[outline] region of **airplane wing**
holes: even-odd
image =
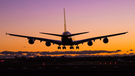
[[[129,32],[122,32],[124,33],[120,33],[108,35],[96,37],[86,39],[74,41],[74,42],[76,45],[82,43],[92,40],[101,39],[102,38],[115,36],[125,34]]]
[[[47,39],[45,38],[34,37],[21,35],[14,34],[6,33],[6,35],[8,35],[20,37],[31,39],[33,39],[43,41],[48,41],[55,44],[61,45],[62,43],[62,41],[58,40]]]

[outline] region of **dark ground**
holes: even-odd
[[[75,58],[68,58],[64,57],[56,58],[46,57],[28,58],[23,57],[21,58],[16,57],[15,59],[0,59],[5,61],[4,62],[0,62],[0,76],[25,76],[23,75],[29,76],[27,75],[34,76],[52,76],[56,75],[63,76],[115,76],[134,76],[135,74],[135,63],[134,56],[130,57],[95,57]]]

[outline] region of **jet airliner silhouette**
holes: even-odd
[[[65,12],[65,8],[63,9],[64,11],[64,33],[63,31],[62,35],[58,34],[47,33],[41,32],[39,33],[44,34],[50,35],[57,36],[61,37],[61,40],[55,40],[43,38],[35,37],[20,35],[8,33],[5,34],[8,35],[20,37],[27,38],[29,43],[30,44],[34,44],[35,39],[36,40],[40,40],[40,42],[45,41],[46,41],[45,45],[47,46],[51,46],[51,43],[59,45],[58,48],[59,49],[61,49],[60,45],[61,46],[62,44],[63,46],[64,47],[61,48],[65,49],[67,48],[64,46],[68,45],[70,46],[70,49],[74,49],[73,45],[76,45],[76,49],[80,49],[79,48],[78,44],[82,44],[80,43],[84,44],[82,43],[87,42],[88,45],[91,46],[93,45],[92,39],[94,42],[96,39],[100,39],[100,41],[102,37],[103,38],[103,42],[106,43],[108,43],[109,42],[108,37],[109,37],[125,34],[129,32],[125,32],[114,34],[109,35],[101,36],[90,38],[79,40],[73,41],[72,35],[73,36],[83,34],[85,34],[89,32],[84,32],[72,34],[66,30],[66,21]]]

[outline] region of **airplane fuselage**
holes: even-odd
[[[72,37],[68,37],[67,35],[71,35],[71,33],[67,31],[65,32],[63,32],[62,36],[63,35],[61,39],[62,43],[62,45],[74,45],[74,43],[72,39]]]

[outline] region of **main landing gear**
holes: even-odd
[[[72,46],[70,46],[70,49],[74,49],[74,47]],[[77,44],[76,49],[79,49],[79,46]]]
[[[66,47],[64,46],[61,48],[66,49]]]
[[[60,45],[59,47],[58,45],[58,49],[61,49]]]
[[[74,47],[72,46],[70,46],[70,49],[74,49]],[[77,44],[76,49],[79,49],[79,46]],[[65,45],[64,47],[63,45],[62,49],[66,49]],[[59,47],[58,45],[58,49],[61,49],[60,45]]]
[[[62,49],[66,49],[65,45],[64,47],[63,45]],[[60,45],[59,47],[58,45],[58,49],[61,49]]]
[[[74,47],[72,46],[70,46],[70,49],[74,49]]]
[[[74,47],[72,46],[70,46],[70,49],[74,49]],[[79,46],[77,44],[76,49],[79,49]]]

